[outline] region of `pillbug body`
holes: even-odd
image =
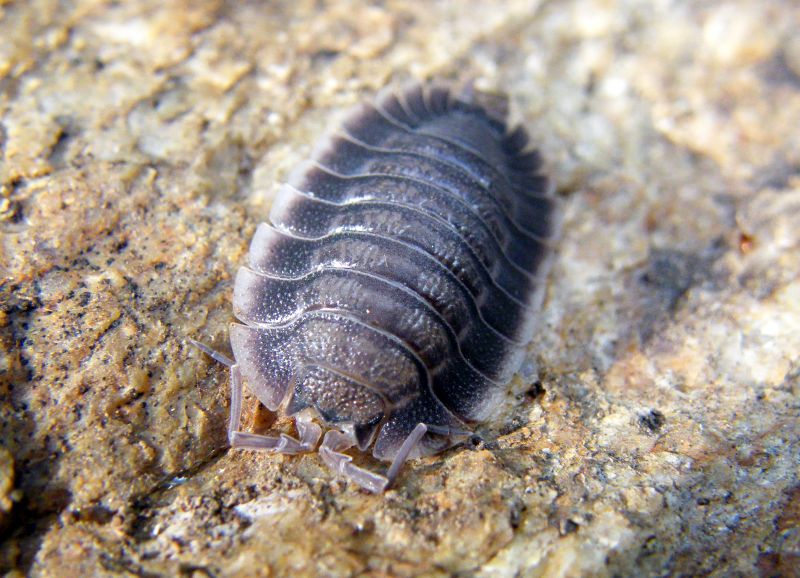
[[[231,343],[235,361],[214,355],[231,367],[233,393],[229,433],[231,445],[293,453],[314,450],[323,432],[319,422],[328,429],[319,450],[323,460],[336,471],[374,492],[385,490],[406,458],[435,453],[466,439],[472,425],[488,418],[522,361],[534,328],[555,221],[555,201],[547,189],[537,153],[529,150],[526,130],[506,127],[504,100],[489,106],[478,104],[480,94],[468,90],[459,95],[444,87],[415,85],[398,92],[388,92],[350,113],[337,133],[323,141],[310,160],[300,165],[280,190],[270,212],[270,224],[260,224],[250,246],[248,265],[239,270],[234,287],[234,313],[242,323],[231,325]],[[239,431],[242,377],[264,406],[295,416],[299,437],[267,437]],[[355,466],[343,450],[354,446],[392,464],[385,477]]]

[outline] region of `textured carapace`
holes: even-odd
[[[249,264],[238,272],[234,292],[234,311],[241,323],[230,327],[235,366],[261,402],[270,409],[297,416],[302,440],[256,436],[238,431],[238,415],[231,418],[231,444],[295,452],[314,449],[321,433],[314,419],[330,430],[320,450],[327,464],[371,490],[382,491],[406,457],[437,452],[464,439],[473,424],[489,416],[522,360],[533,331],[554,224],[555,201],[549,193],[537,153],[529,150],[526,130],[506,127],[505,100],[464,89],[459,95],[445,87],[416,85],[385,94],[351,112],[339,131],[322,142],[310,160],[297,168],[275,198],[269,224],[260,224],[250,247]],[[387,479],[355,467],[341,450],[354,445],[364,450],[372,446],[375,458],[395,462]],[[242,392],[235,392],[234,414]],[[242,387],[237,373],[233,388]]]

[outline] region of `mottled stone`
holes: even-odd
[[[4,448],[0,447],[0,532],[4,532],[8,528],[12,509],[16,496],[14,489],[14,482],[15,478],[13,457],[9,451]]]
[[[141,575],[520,576],[793,575],[800,563],[800,107],[800,14],[793,0],[652,2],[628,0],[382,2],[132,2],[39,0],[0,4],[0,532],[0,571],[39,576]],[[408,464],[393,490],[375,497],[334,478],[316,455],[290,457],[226,450],[228,374],[185,343],[190,336],[225,351],[233,275],[281,180],[346,108],[387,84],[411,78],[445,78],[511,94],[513,114],[530,129],[564,201],[565,218],[546,298],[542,326],[501,417],[481,429],[486,446],[476,451],[459,448]],[[247,421],[254,430],[291,430],[248,399]],[[369,458],[356,457],[364,467],[382,467]]]

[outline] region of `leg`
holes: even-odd
[[[230,417],[228,427],[228,436],[231,447],[270,450],[279,453],[294,454],[312,451],[316,446],[321,436],[321,428],[306,415],[300,414],[294,419],[301,440],[297,440],[285,434],[275,437],[249,433],[241,431],[242,393],[243,388],[241,374],[238,364],[224,355],[196,341],[189,339],[190,342],[217,361],[228,366],[230,370],[231,392],[231,398]]]
[[[409,435],[403,443],[394,458],[387,473],[388,482],[387,487],[393,483],[400,469],[407,459],[411,452],[416,446],[428,430],[427,426],[420,422]]]
[[[276,437],[254,434],[241,431],[241,409],[242,383],[241,374],[238,365],[232,365],[231,370],[231,410],[228,434],[231,447],[269,450],[286,454],[295,454],[313,451],[317,444],[321,435],[321,428],[306,415],[298,414],[294,420],[300,436],[300,441],[283,433]]]
[[[235,364],[235,362],[223,354],[214,350],[202,343],[187,337],[187,341],[192,345],[208,355],[216,361],[230,368]]]
[[[328,467],[341,476],[350,479],[362,487],[374,493],[382,493],[388,485],[389,480],[384,476],[370,472],[352,464],[352,457],[340,452],[354,446],[355,442],[350,436],[336,430],[329,430],[325,435],[319,451],[321,457]]]
[[[352,437],[336,430],[331,430],[326,433],[319,451],[324,462],[334,471],[340,475],[350,479],[364,488],[374,493],[382,493],[391,485],[408,456],[427,431],[427,427],[420,423],[415,428],[401,446],[390,467],[385,477],[356,466],[352,464],[352,457],[340,452],[356,445]]]

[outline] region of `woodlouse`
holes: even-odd
[[[466,89],[457,94],[447,87],[416,84],[397,92],[388,91],[352,112],[337,133],[323,141],[310,160],[297,168],[275,198],[269,224],[260,224],[249,249],[249,266],[239,269],[234,288],[234,312],[242,324],[232,324],[230,334],[235,361],[199,346],[231,368],[232,397],[229,436],[231,446],[296,453],[314,450],[322,434],[319,420],[328,429],[319,451],[324,461],[335,471],[378,493],[390,485],[406,458],[438,452],[470,437],[470,426],[487,418],[521,363],[533,331],[555,219],[555,203],[524,128],[507,128],[505,100]],[[263,436],[240,431],[242,378],[267,408],[294,416],[299,438]],[[357,467],[343,451],[354,446],[392,464],[385,476]]]

